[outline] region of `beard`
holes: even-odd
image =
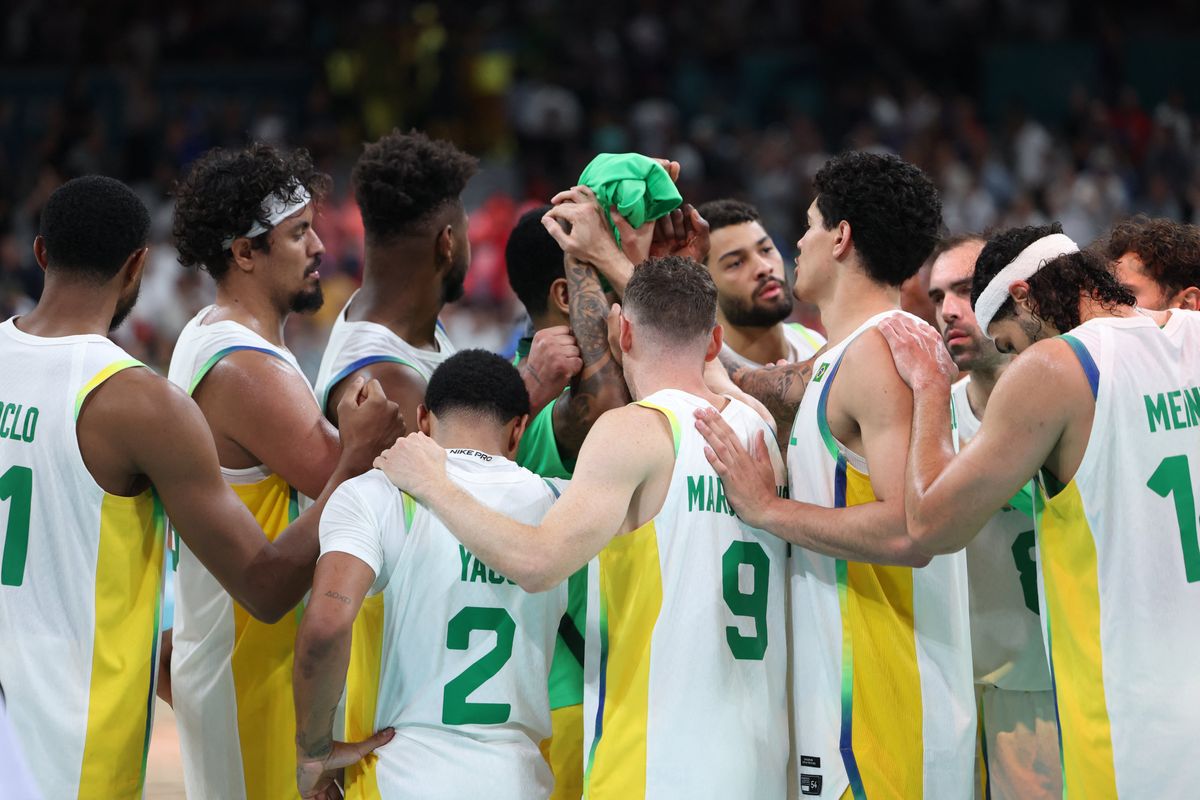
[[[467,271],[466,264],[458,268],[448,271],[442,283],[442,297],[443,303],[451,303],[455,302],[463,297],[465,292],[465,282]]]
[[[129,316],[136,304],[140,288],[140,284],[128,298],[123,298],[119,299],[109,326],[109,332],[113,331],[120,327]]]
[[[308,313],[318,311],[323,305],[324,300],[322,287],[319,282],[313,287],[303,289],[292,296],[289,307],[291,312],[298,313]]]
[[[793,301],[786,284],[769,278],[756,287],[755,296],[767,285],[778,284],[781,290],[778,300],[770,304],[763,304],[756,302],[753,295],[749,301],[728,297],[718,297],[718,303],[723,315],[731,326],[767,328],[785,320],[791,313],[793,308]]]

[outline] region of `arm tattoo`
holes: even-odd
[[[740,366],[731,371],[731,377],[737,386],[763,403],[775,419],[777,427],[777,436],[782,448],[788,440],[796,412],[803,397],[813,368],[813,360],[779,366],[770,366],[753,369]],[[723,359],[722,363],[729,369],[731,363]]]
[[[326,592],[324,596],[337,600],[347,605],[351,604],[351,598],[334,590],[331,590]]]
[[[615,404],[622,405],[629,400],[621,370],[609,348],[607,321],[608,306],[595,270],[591,265],[568,256],[563,259],[569,294],[569,313],[572,330],[581,351],[583,369],[570,388],[568,398],[556,407],[555,432],[561,450],[576,455],[591,425],[603,410]]]

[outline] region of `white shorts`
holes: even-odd
[[[1049,690],[1031,692],[1000,689],[989,685],[975,687],[980,700],[979,723],[982,734],[977,767],[976,797],[980,800],[1034,800],[1063,798],[1062,774],[1057,721],[1053,692]]]

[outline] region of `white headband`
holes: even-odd
[[[1061,255],[1078,252],[1078,245],[1063,233],[1054,233],[1033,242],[1024,249],[1007,265],[994,276],[979,297],[975,305],[975,314],[978,326],[985,337],[991,339],[988,329],[998,310],[1010,296],[1010,288],[1013,283],[1025,280],[1037,273],[1047,262]]]
[[[287,190],[283,190],[267,196],[261,203],[261,216],[265,218],[269,224],[265,227],[257,218],[247,231],[237,236],[231,236],[223,240],[222,247],[227,250],[237,238],[252,238],[265,233],[286,219],[300,211],[311,202],[311,196],[306,187],[294,185]],[[295,195],[296,201],[289,202],[289,195]]]

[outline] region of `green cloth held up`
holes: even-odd
[[[634,229],[669,214],[681,204],[682,198],[664,167],[655,160],[639,154],[604,154],[597,155],[579,177],[579,184],[585,185],[594,192],[610,224],[618,245],[622,239],[611,215],[610,208],[614,206]]]

